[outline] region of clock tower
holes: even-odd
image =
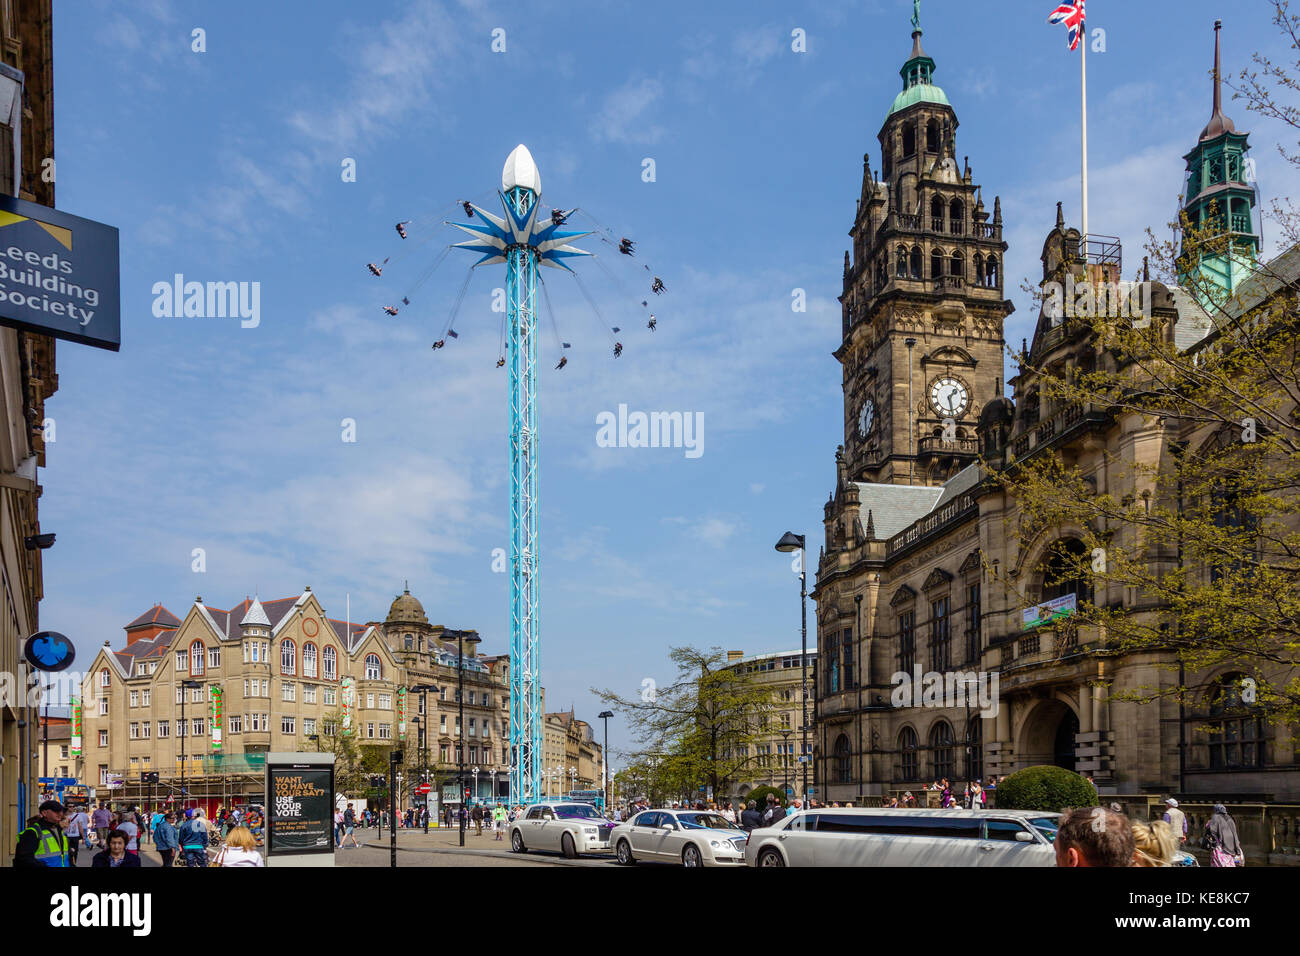
[[[842,344],[834,354],[842,365],[845,431],[844,458],[849,481],[925,485],[939,484],[978,458],[975,429],[982,407],[1002,393],[1003,323],[1014,307],[1003,296],[1005,244],[1000,202],[996,197],[990,215],[966,157],[959,167],[956,154],[957,117],[943,89],[934,84],[935,61],[924,52],[919,22],[914,18],[913,48],[900,72],[903,82],[878,135],[882,158],[878,176],[865,155],[862,188],[852,229],[852,254],[845,252],[842,302]]]

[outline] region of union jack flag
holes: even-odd
[[[1063,2],[1051,13],[1048,23],[1053,24],[1065,24],[1068,30],[1069,50],[1074,51],[1078,48],[1083,32],[1085,17],[1085,0],[1076,0],[1076,2]]]

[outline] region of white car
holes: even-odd
[[[532,805],[523,814],[510,824],[510,838],[512,850],[518,854],[533,850],[557,851],[570,859],[584,853],[603,851],[610,847],[609,836],[613,825],[589,803],[555,802]]]
[[[765,867],[800,866],[953,866],[958,867],[1009,866],[1052,867],[1056,865],[1054,844],[1060,813],[1030,811],[876,808],[820,808],[791,815],[769,828],[757,829],[752,833],[746,851],[747,865]]]
[[[671,810],[646,810],[614,828],[611,839],[617,861],[623,865],[631,865],[639,861],[679,862],[686,867],[717,866],[741,866],[745,864],[746,832],[728,821],[715,811]]]

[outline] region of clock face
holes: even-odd
[[[858,416],[858,431],[860,436],[865,438],[869,433],[872,427],[874,420],[874,404],[870,399],[863,403]]]
[[[968,391],[962,383],[950,377],[943,377],[932,384],[930,395],[930,399],[933,406],[940,414],[949,417],[959,417],[969,408],[970,399]]]

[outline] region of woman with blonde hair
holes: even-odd
[[[256,839],[248,828],[241,826],[234,826],[229,831],[224,845],[215,858],[213,865],[221,867],[265,867],[264,859],[257,849]]]
[[[1178,855],[1178,843],[1177,838],[1170,824],[1162,820],[1158,820],[1149,823],[1135,822],[1131,823],[1135,844],[1135,849],[1132,865],[1139,867],[1162,867],[1175,865]]]

